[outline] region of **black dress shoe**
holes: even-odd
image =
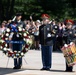
[[[50,71],[50,68],[46,68],[47,71]]]
[[[17,69],[19,68],[15,66],[14,68],[13,66],[13,69]]]
[[[49,71],[51,69],[47,68],[43,68],[40,70],[45,70]]]
[[[42,70],[46,70],[46,68],[41,68],[43,69],[39,69]]]
[[[21,66],[18,66],[17,69],[21,69]]]
[[[65,72],[74,72],[71,70],[65,70]]]

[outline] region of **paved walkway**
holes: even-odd
[[[27,52],[24,58],[23,56],[23,64],[22,69],[16,70],[12,69],[13,67],[13,59],[11,58],[7,59],[9,58],[0,51],[0,75],[76,75],[76,66],[75,64],[73,71],[74,69],[75,72],[64,72],[65,68],[65,60],[62,53],[60,52],[53,52],[53,54],[52,61],[53,59],[52,63],[52,67],[50,71],[40,71],[41,67],[42,69],[41,56],[41,51],[31,50],[29,50],[28,54]]]

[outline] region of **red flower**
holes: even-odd
[[[25,47],[26,48],[28,48],[30,46],[26,44]]]

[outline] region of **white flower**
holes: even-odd
[[[23,31],[25,31],[25,29],[23,27]]]
[[[3,38],[3,34],[1,37]]]
[[[9,36],[9,33],[6,33],[6,36]]]
[[[13,51],[16,52],[18,51]]]
[[[68,47],[68,45],[66,44],[64,44],[64,47]]]
[[[29,39],[26,39],[26,42],[29,43]]]
[[[32,38],[30,36],[27,37]]]
[[[14,56],[13,58],[16,59],[14,58],[18,58]]]
[[[8,48],[3,48],[4,51],[8,50],[6,49]]]
[[[8,38],[5,38],[5,40],[8,40]]]
[[[70,45],[74,44],[72,43],[74,42],[70,42]]]
[[[27,36],[27,34],[25,33],[22,35]]]
[[[0,46],[0,50],[1,49],[4,47]]]
[[[8,28],[5,30],[8,32],[10,32],[10,29]]]
[[[22,56],[25,54],[22,52],[21,55]]]
[[[21,51],[18,51],[19,54]]]
[[[19,31],[22,31],[22,29],[23,28],[19,27]]]
[[[0,40],[1,43],[4,43],[4,40]]]
[[[25,37],[23,40],[26,41]]]
[[[5,44],[5,47],[7,47],[7,44]]]

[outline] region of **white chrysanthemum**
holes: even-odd
[[[68,47],[68,45],[66,44],[64,44],[64,47]]]
[[[5,30],[8,32],[10,32],[10,29],[8,28]]]
[[[14,56],[13,59],[14,57],[14,59],[18,57]]]
[[[1,49],[4,47],[0,46],[0,50]]]
[[[18,51],[19,54],[21,51]]]
[[[22,29],[23,28],[19,27],[19,31],[22,31]]]
[[[25,29],[23,27],[23,31],[25,31]]]
[[[0,36],[3,37],[3,35]]]
[[[16,52],[18,51],[13,51]]]
[[[9,36],[9,33],[6,33],[6,36]]]
[[[27,37],[32,38],[30,36]]]
[[[8,40],[8,38],[5,38],[5,40]]]
[[[5,44],[5,47],[7,47],[7,44]]]
[[[4,51],[8,50],[6,49],[8,48],[3,48]]]
[[[74,44],[72,43],[74,42],[70,42],[70,45]]]
[[[29,44],[32,44],[32,40],[31,41],[30,39]]]
[[[0,40],[1,43],[4,43],[4,40]]]
[[[23,40],[26,41],[25,37]]]
[[[29,39],[26,39],[26,42],[29,43]]]
[[[25,33],[22,35],[27,36],[27,34]]]
[[[22,52],[21,55],[22,56],[25,54]]]

